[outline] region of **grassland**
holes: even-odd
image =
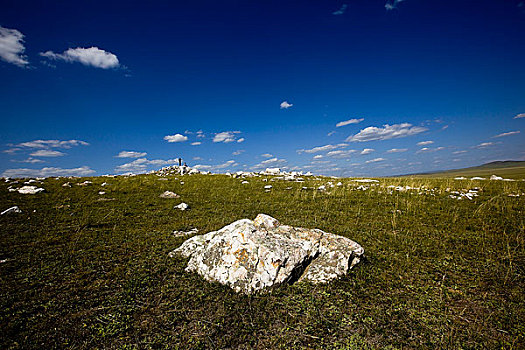
[[[411,177],[436,178],[465,177],[489,177],[492,175],[513,179],[523,179],[525,172],[525,161],[499,161],[497,162],[493,162],[474,167],[459,169],[448,170],[435,173],[419,174],[411,175]]]
[[[0,349],[102,348],[245,349],[292,349],[296,348],[363,349],[407,348],[516,349],[525,347],[525,181],[456,181],[448,179],[397,178],[379,179],[379,185],[359,184],[344,178],[341,186],[322,192],[313,189],[334,179],[311,179],[304,183],[264,182],[262,177],[249,179],[249,184],[241,185],[242,180],[220,175],[212,176],[196,175],[160,180],[155,174],[131,177],[45,180],[40,186],[46,189],[45,193],[26,195],[8,191],[8,183],[0,183],[0,210],[17,204],[24,213],[0,216],[0,339]],[[168,258],[167,254],[185,240],[171,232],[197,227],[201,233],[220,228],[240,218],[253,218],[259,213],[269,214],[286,224],[321,229],[352,238],[365,248],[367,260],[341,279],[326,285],[297,284],[281,286],[270,293],[247,296],[237,294],[227,287],[205,281],[198,276],[184,271],[186,259]],[[451,192],[475,188],[480,189],[478,198],[458,200],[449,197]],[[181,195],[181,199],[161,199],[158,195],[167,189]],[[183,212],[172,208],[183,200],[192,208]],[[389,186],[408,186],[419,190],[397,191]],[[87,186],[74,185],[85,180],[94,182]],[[262,188],[269,183],[274,187],[269,193]],[[74,183],[71,188],[61,186],[68,181]]]

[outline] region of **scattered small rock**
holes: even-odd
[[[17,206],[13,206],[13,207],[7,209],[0,213],[0,215],[9,214],[18,213],[22,213],[21,209]]]
[[[177,194],[173,192],[170,191],[166,191],[159,196],[161,198],[179,198],[181,197]]]
[[[194,228],[188,231],[179,231],[177,230],[173,231],[173,235],[176,237],[180,237],[193,234],[198,233],[199,230],[196,228]]]
[[[183,202],[178,205],[174,206],[175,209],[178,209],[182,211],[189,209],[189,205]]]

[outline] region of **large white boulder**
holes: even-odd
[[[347,271],[360,261],[365,250],[357,243],[347,238],[315,229],[310,229],[281,225],[278,220],[264,214],[259,214],[254,220],[242,219],[234,222],[217,231],[210,232],[204,235],[195,236],[185,241],[181,246],[170,253],[171,257],[180,255],[189,259],[186,271],[196,272],[209,281],[215,281],[228,286],[236,291],[248,294],[260,290],[264,290],[276,285],[303,280],[315,283],[325,283],[347,273]]]

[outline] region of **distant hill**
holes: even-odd
[[[491,175],[495,175],[509,178],[520,179],[525,178],[525,161],[496,161],[488,163],[479,166],[466,168],[426,173],[410,174],[404,176],[425,177],[459,177],[457,176],[471,177],[475,176],[486,177]]]

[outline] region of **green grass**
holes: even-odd
[[[334,179],[309,180],[305,183],[265,182],[261,178],[249,179],[250,185],[241,185],[242,180],[223,176],[186,176],[162,182],[154,174],[134,177],[90,178],[94,185],[63,188],[64,181],[81,182],[85,180],[47,179],[42,186],[48,191],[32,196],[7,191],[8,183],[0,183],[0,210],[17,204],[24,213],[0,216],[0,260],[9,259],[0,265],[0,349],[43,348],[172,348],[177,349],[234,348],[284,349],[303,348],[358,349],[411,348],[517,349],[525,347],[525,196],[511,197],[507,194],[525,193],[525,182],[477,181],[456,181],[449,179],[389,178],[365,191],[357,190],[357,184],[349,179],[340,180],[345,184],[323,193],[313,190],[301,190],[302,186],[316,187]],[[186,230],[195,227],[202,233],[218,229],[238,219],[255,217],[259,213],[266,213],[286,224],[320,229],[352,238],[365,248],[367,260],[341,279],[326,285],[297,284],[281,286],[270,293],[247,296],[237,294],[227,287],[205,281],[197,275],[185,272],[186,259],[168,258],[167,254],[185,240],[172,235],[173,230]],[[470,201],[449,198],[449,191],[474,188],[481,187],[480,196]],[[425,187],[434,191],[393,191],[388,185]],[[157,196],[167,189],[182,195],[180,199],[162,199]],[[182,212],[172,208],[183,200],[192,210]],[[266,194],[262,187],[269,183],[275,188]],[[111,201],[99,201],[100,198],[115,198]]]
[[[479,166],[461,169],[454,169],[435,173],[411,175],[411,177],[436,178],[442,178],[457,177],[461,176],[466,177],[485,177],[489,178],[491,175],[495,175],[506,178],[515,179],[523,179],[525,172],[525,161],[504,161],[502,162],[495,162],[484,164]]]

